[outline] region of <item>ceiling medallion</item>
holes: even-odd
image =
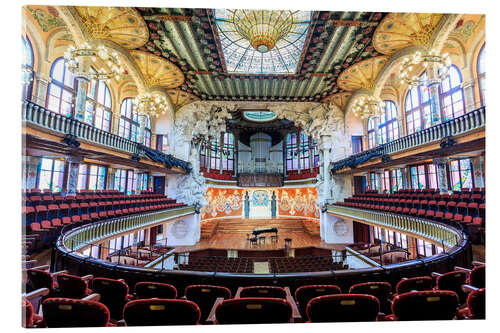
[[[254,49],[262,53],[265,53],[273,49],[277,42],[282,39],[291,31],[293,24],[293,15],[292,11],[284,10],[270,11],[272,10],[235,10],[233,13],[232,21],[237,32],[244,38],[248,40]]]
[[[438,84],[447,78],[451,64],[451,57],[446,53],[440,56],[437,50],[431,50],[428,54],[424,55],[419,51],[415,52],[411,57],[404,58],[399,71],[399,78],[401,79],[401,83],[407,83],[414,86]],[[427,75],[421,76],[422,69],[432,69]]]
[[[160,114],[165,114],[168,107],[168,103],[165,97],[156,93],[151,94],[146,92],[144,95],[138,96],[134,99],[133,104],[137,113],[141,114],[145,114],[149,115],[153,117],[159,117]]]
[[[374,96],[361,96],[355,100],[352,107],[354,115],[363,119],[367,119],[371,117],[380,115],[384,109],[385,105],[383,101],[379,98]]]
[[[103,45],[93,48],[87,42],[76,48],[72,44],[63,55],[69,71],[76,77],[82,77],[91,80],[108,80],[115,78],[117,81],[124,71],[117,53],[114,51],[110,53]],[[90,64],[98,65],[97,60],[99,60],[108,67],[106,68],[102,66],[98,69],[94,71],[91,67]]]

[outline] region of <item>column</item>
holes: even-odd
[[[88,79],[83,77],[77,77],[76,80],[76,90],[77,92],[75,100],[75,109],[74,118],[77,120],[84,122],[85,120],[85,108],[87,91]]]
[[[383,189],[382,178],[382,173],[380,171],[376,171],[375,176],[376,174],[376,181],[377,191],[380,193],[382,193]]]
[[[448,185],[447,172],[446,167],[448,159],[446,158],[435,158],[432,163],[436,166],[437,172],[438,186],[440,194],[444,194],[448,193]]]
[[[314,152],[312,148],[312,138],[310,135],[308,140],[309,144],[309,159],[310,171],[312,174],[314,166],[314,164],[313,166],[314,156]]]
[[[66,160],[68,163],[68,178],[66,187],[68,196],[69,195],[75,195],[77,190],[78,178],[79,164],[83,162],[83,158],[79,157],[75,157],[71,156],[72,157],[67,157]]]
[[[119,131],[119,124],[121,116],[120,112],[114,112],[112,113],[111,128],[111,133],[118,135]]]
[[[117,170],[117,169],[109,167],[108,166],[106,178],[107,180],[106,189],[115,189],[115,174]]]
[[[402,188],[405,189],[409,189],[410,187],[409,180],[408,169],[406,166],[405,168],[401,168],[402,178]]]
[[[234,140],[234,162],[233,160],[234,175],[237,179],[238,176],[238,155],[239,144],[238,146],[239,138],[239,132],[235,132],[234,134],[233,132]]]
[[[141,179],[142,174],[140,171],[140,170],[134,168],[134,176],[136,180],[135,188],[134,190],[135,194],[140,194],[141,190],[141,183],[142,177]]]
[[[464,110],[466,113],[472,111],[476,108],[476,105],[474,98],[475,80],[470,80],[472,81],[464,82],[463,81],[462,86],[464,94],[465,110]],[[480,103],[477,103],[478,107]]]
[[[287,176],[287,167],[286,163],[287,161],[286,156],[287,158],[286,143],[287,132],[282,132],[283,141],[282,141],[283,159],[283,175],[285,179]]]
[[[138,117],[140,125],[138,133],[138,142],[142,144],[144,144],[145,129],[146,123],[146,115],[144,114],[139,114]]]
[[[484,170],[484,156],[479,156],[471,158],[471,161],[472,167],[474,174],[473,173],[474,180],[474,186],[476,187],[483,188],[485,187]]]
[[[296,134],[297,151],[298,167],[298,174],[302,173],[301,172],[301,151],[300,147],[301,143],[301,138],[300,131],[297,131]]]
[[[440,82],[436,82],[428,85],[430,97],[431,119],[431,126],[432,126],[441,122],[440,98],[439,95],[439,88]],[[427,77],[431,80],[438,77],[438,69],[434,66],[430,66],[427,71]],[[437,81],[439,80],[434,80]]]
[[[332,145],[331,144],[331,138],[328,134],[321,137],[323,154],[323,174],[324,188],[323,193],[325,193],[325,204],[328,199],[331,199],[331,179],[329,171],[329,167],[331,160],[330,161]]]
[[[36,184],[38,169],[40,162],[40,158],[33,156],[23,156],[23,172],[22,189],[31,189],[36,188]]]
[[[32,101],[39,105],[44,106],[45,106],[46,102],[47,93],[48,87],[51,81],[50,77],[44,74],[39,72],[35,72],[36,83],[36,87],[33,92],[32,97]]]
[[[380,117],[375,117],[374,120],[374,125],[375,143],[375,147],[379,145],[380,144],[379,131]]]
[[[223,172],[223,164],[224,148],[223,150],[224,144],[224,132],[221,132],[220,135],[219,147],[220,157],[219,170],[219,174],[222,174]]]

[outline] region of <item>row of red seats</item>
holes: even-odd
[[[385,320],[425,320],[480,319],[485,317],[485,265],[480,265],[471,270],[460,269],[443,274],[433,273],[437,276],[435,287],[430,276],[425,276],[403,279],[396,285],[396,293],[392,294],[391,285],[386,282],[371,282],[355,284],[345,294],[337,285],[311,285],[299,287],[293,297],[287,287],[265,286],[240,287],[233,299],[230,291],[225,287],[206,285],[187,286],[183,299],[177,299],[177,289],[169,284],[150,282],[140,282],[135,285],[133,295],[129,294],[128,285],[122,280],[75,276],[60,272],[53,274],[40,270],[32,269],[28,270],[30,285],[34,288],[47,288],[46,299],[42,302],[43,318],[37,318],[39,327],[106,326],[110,324],[119,324],[128,326],[173,325],[193,325],[201,323],[235,324],[269,323],[310,322],[347,322]],[[91,303],[78,299],[97,292],[100,301]],[[34,323],[28,317],[25,323]],[[38,312],[32,309],[31,315]],[[80,290],[76,295],[73,290]]]
[[[64,196],[60,195],[35,195],[28,197],[23,197],[23,205],[31,206],[35,206],[41,204],[47,205],[50,204],[59,204],[64,203],[68,204],[73,203],[78,203],[96,201],[96,202],[114,200],[139,199],[157,199],[164,198],[164,195],[158,194],[134,194],[128,195],[121,193],[117,193],[113,194],[88,194],[68,195]]]
[[[483,192],[474,193],[470,192],[464,192],[449,194],[440,194],[432,190],[427,191],[422,189],[422,192],[400,192],[400,191],[393,193],[374,193],[370,191],[362,194],[354,195],[353,198],[360,197],[378,198],[387,199],[425,200],[446,201],[446,202],[451,201],[471,203],[471,202],[482,203],[485,201],[485,193]]]

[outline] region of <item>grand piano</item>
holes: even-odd
[[[266,233],[274,233],[277,237],[278,231],[279,230],[275,227],[263,227],[259,228],[255,228],[252,232],[252,233],[256,238],[259,234]]]

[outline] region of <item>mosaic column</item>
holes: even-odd
[[[83,162],[83,158],[79,157],[67,157],[66,160],[68,163],[68,169],[69,171],[68,176],[67,187],[66,185],[68,195],[75,195],[77,191],[78,178],[79,164]]]
[[[145,131],[146,123],[146,115],[142,114],[139,114],[138,117],[139,123],[140,125],[139,130],[137,135],[138,141],[139,143],[144,144]]]
[[[76,80],[76,87],[77,92],[75,100],[75,116],[74,114],[75,119],[84,122],[85,120],[85,108],[87,91],[88,79],[83,77],[77,77]]]
[[[223,160],[224,152],[223,147],[224,149],[224,132],[221,132],[220,134],[219,149],[220,157],[219,170],[219,174],[222,174],[223,172]]]
[[[286,138],[287,134],[286,133],[282,133],[283,139],[282,143],[283,157],[283,175],[285,179],[287,177],[287,173],[286,162],[287,161],[286,156],[287,153],[286,148]]]
[[[237,132],[233,133],[234,141],[234,153],[233,162],[234,174],[237,179],[238,176],[238,156],[239,158],[238,150],[239,146],[238,144],[239,138],[239,134],[240,133]]]
[[[301,151],[300,147],[301,143],[301,138],[300,131],[297,131],[296,136],[297,150],[297,154],[298,164],[297,162],[298,170],[298,174],[301,174]]]
[[[378,171],[375,173],[376,177],[376,181],[377,191],[380,193],[382,193],[383,189],[382,178],[382,173]]]
[[[22,189],[31,189],[36,188],[36,184],[38,169],[40,162],[40,158],[32,156],[23,156],[23,170]]]
[[[408,173],[408,169],[406,166],[405,168],[401,168],[402,180],[402,189],[409,189],[410,187]]]
[[[375,117],[374,120],[374,126],[375,132],[374,130],[375,136],[375,147],[379,145],[380,143],[379,131],[380,117]]]
[[[478,157],[471,158],[472,170],[473,168],[474,186],[476,187],[483,188],[485,187],[484,170],[484,156],[476,156]]]
[[[135,192],[135,194],[140,194],[141,190],[142,173],[140,173],[140,170],[136,169],[134,169],[134,176],[136,180],[136,185],[134,190]]]
[[[434,160],[433,158],[433,163],[436,167],[437,171],[437,174],[438,186],[440,194],[444,194],[448,193],[448,183],[446,166],[448,160],[445,158],[435,158]]]
[[[114,168],[108,167],[107,171],[107,175],[106,179],[107,179],[106,189],[115,189],[115,182],[114,178],[115,178],[116,169]]]
[[[462,86],[464,94],[465,109],[465,113],[472,111],[476,108],[476,104],[474,98],[474,93],[475,83],[472,79],[472,81],[466,82],[463,83]],[[478,106],[481,103],[477,103]]]

